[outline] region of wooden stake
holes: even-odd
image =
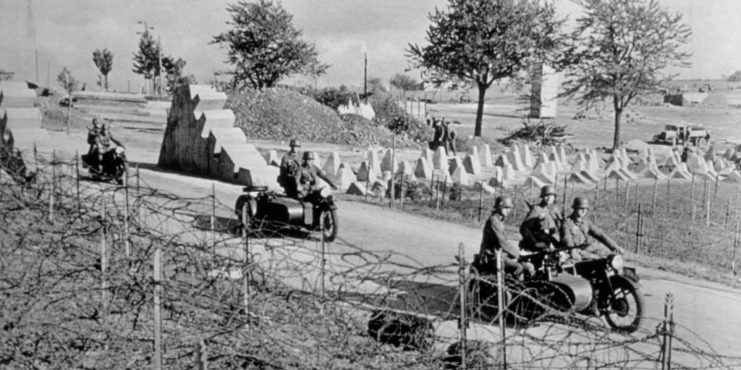
[[[652,216],[655,215],[656,200],[657,196],[658,184],[658,177],[655,181],[653,191],[652,203],[651,208],[651,214]]]
[[[498,314],[500,333],[502,340],[502,360],[503,368],[507,369],[506,350],[506,333],[504,315],[504,297],[506,285],[506,281],[504,278],[504,266],[502,254],[502,249],[496,249],[497,271],[497,278],[498,282],[497,286],[498,292],[497,296],[498,306]]]
[[[249,211],[247,202],[245,202],[242,207],[242,234],[244,241],[244,246],[243,269],[242,273],[243,281],[243,303],[245,314],[246,315],[250,312],[249,307],[250,300],[249,277],[249,258],[250,252],[249,235],[248,231],[249,227],[248,222],[249,217],[248,213]]]
[[[694,223],[694,199],[695,179],[695,175],[693,172],[692,177],[691,185],[690,202],[690,207],[692,207],[692,220]]]
[[[326,295],[325,285],[326,273],[326,241],[324,229],[324,217],[320,212],[320,220],[321,242],[321,290],[322,296]]]
[[[154,370],[162,370],[162,333],[161,304],[161,292],[162,288],[161,281],[161,247],[159,243],[157,243],[154,253],[153,260],[153,272],[154,292],[153,296],[154,330],[154,346],[155,353],[153,361],[154,361]]]
[[[124,189],[125,203],[124,226],[124,241],[125,253],[127,260],[131,258],[131,254],[129,224],[130,217],[129,208],[129,203],[128,180],[128,172],[124,170]]]
[[[739,233],[739,223],[737,220],[734,233],[734,237],[732,253],[732,258],[731,263],[732,273],[734,277],[737,275],[736,268],[736,263],[737,249]]]
[[[78,212],[79,212],[81,208],[80,189],[80,181],[79,160],[80,157],[78,151],[76,151],[75,154],[75,169],[76,195],[76,199]]]
[[[106,204],[105,197],[101,197],[101,219],[102,223],[100,245],[100,259],[101,277],[102,303],[103,313],[107,312],[108,306],[108,299],[107,295],[108,285],[106,275],[108,264],[107,254],[106,237],[107,222],[106,217]]]
[[[638,207],[637,217],[635,247],[635,253],[638,253],[639,249],[640,239],[640,235],[641,219],[642,215],[641,210],[641,204],[639,204]]]
[[[668,216],[670,211],[671,201],[671,178],[670,178],[668,179],[667,180],[667,187],[666,206],[666,215]]]
[[[212,236],[212,245],[213,251],[215,254],[216,248],[216,229],[215,225],[216,221],[215,210],[216,206],[215,205],[216,200],[215,197],[215,183],[212,183],[212,211],[210,220],[210,224]]]
[[[627,182],[625,187],[624,204],[624,212],[626,213],[628,212],[629,196],[630,185]]]
[[[483,182],[482,182],[480,190],[480,195],[478,211],[478,222],[482,221],[481,220],[483,208],[483,196],[484,192],[483,187]]]
[[[459,267],[458,271],[459,275],[459,286],[460,308],[460,319],[458,324],[460,332],[460,343],[461,369],[465,370],[467,367],[467,359],[466,361],[467,350],[466,346],[467,342],[467,331],[468,323],[466,315],[467,309],[466,305],[467,301],[467,290],[468,280],[466,274],[466,268],[467,266],[465,260],[464,247],[463,243],[459,243],[458,252],[458,259]]]
[[[395,196],[395,167],[394,169],[395,155],[396,136],[395,133],[392,137],[392,146],[391,169],[391,175],[390,190],[389,194],[390,196],[389,207],[391,207],[393,203]]]

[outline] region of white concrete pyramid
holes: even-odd
[[[269,150],[268,155],[267,164],[270,166],[280,167],[281,159],[278,155],[276,150]]]
[[[564,171],[564,167],[562,162],[555,147],[550,147],[550,149],[551,153],[549,154],[548,159],[555,164],[555,167],[557,171]]]
[[[641,173],[641,177],[644,178],[648,178],[652,179],[661,180],[666,179],[666,176],[662,173],[655,166],[653,167],[649,167]]]
[[[327,175],[331,178],[337,176],[340,167],[342,163],[341,162],[339,154],[336,152],[331,152],[324,164],[323,169]]]
[[[663,162],[662,167],[665,167],[673,169],[674,168],[679,164],[679,162],[674,154],[673,154],[669,156],[668,156],[666,160]]]
[[[376,174],[381,173],[380,160],[379,162],[378,153],[374,150],[369,150],[367,154],[367,164]]]
[[[530,177],[534,177],[539,179],[539,180],[545,184],[555,184],[555,175],[553,175],[546,173],[533,171],[532,173],[531,171]]]
[[[433,158],[433,168],[442,172],[448,172],[448,158],[444,148],[445,147],[439,146],[435,152]]]
[[[695,154],[690,153],[688,157],[686,163],[688,170],[692,173],[701,173],[707,171],[707,164],[703,158]]]
[[[480,156],[481,162],[482,165],[487,168],[491,167],[494,165],[492,157],[492,155],[489,144],[484,144],[482,148]]]
[[[617,179],[623,181],[630,181],[630,177],[626,175],[623,171],[619,170],[620,169],[616,170],[612,169],[614,170],[609,170],[607,177],[607,178],[612,179]]]
[[[503,178],[505,181],[512,180],[515,178],[515,172],[512,166],[511,165],[507,165],[502,169],[503,171]]]
[[[352,182],[348,187],[346,193],[346,194],[357,195],[363,196],[366,195],[366,183],[364,182]]]
[[[524,171],[525,167],[522,161],[520,152],[517,145],[515,145],[512,150],[506,153],[508,160],[512,167],[514,171]]]
[[[476,158],[480,164],[481,162],[481,156],[479,155],[479,151],[477,146],[473,146],[471,149],[470,157],[471,156],[476,157]]]
[[[734,149],[733,148],[729,148],[724,152],[723,157],[726,159],[730,160],[733,156],[735,153]]]
[[[568,178],[568,181],[573,183],[584,184],[590,184],[591,182],[579,173],[571,173]]]
[[[512,166],[506,154],[500,154],[502,155],[498,155],[496,160],[494,164],[496,166],[502,167],[502,168],[508,165]]]
[[[347,189],[350,185],[356,178],[354,174],[349,166],[345,166],[345,164],[340,164],[338,171],[334,177],[335,183],[340,189]]]
[[[599,182],[599,177],[595,174],[593,172],[587,171],[581,171],[579,174],[583,177],[590,182],[595,183]]]
[[[545,185],[546,185],[546,183],[536,176],[530,175],[525,179],[524,186],[530,186],[536,189],[539,189]]]
[[[424,157],[417,158],[417,161],[414,170],[414,174],[417,178],[426,179],[431,179],[433,169],[431,163],[427,161]]]
[[[471,155],[467,155],[463,161],[463,165],[467,172],[472,175],[477,176],[481,174],[482,168],[478,158],[478,156]]]
[[[398,158],[393,158],[393,164],[392,161],[392,157],[394,157],[393,152],[391,149],[387,149],[385,152],[384,156],[381,163],[381,170],[384,171],[389,171],[393,173],[397,172],[398,164]]]
[[[367,161],[363,161],[357,174],[357,181],[373,181],[377,178],[379,173],[371,167],[369,165]]]
[[[463,166],[463,162],[461,158],[457,157],[450,157],[448,163],[448,171],[451,175],[456,169],[461,168],[465,171],[465,167]]]
[[[559,157],[561,164],[565,166],[568,162],[568,159],[566,154],[565,149],[562,145],[559,145],[557,148],[557,153]]]
[[[724,180],[724,181],[729,182],[741,183],[741,173],[740,173],[737,171],[732,171]]]
[[[692,175],[688,170],[686,163],[684,163],[680,162],[670,174],[669,177],[673,179],[683,179],[688,180],[692,179]]]
[[[452,182],[463,186],[467,186],[471,184],[471,180],[468,174],[465,170],[465,168],[461,166],[462,167],[457,167],[452,174],[451,177]]]
[[[433,163],[434,153],[431,149],[427,148],[425,148],[422,150],[421,157],[426,159],[430,164]]]
[[[494,173],[492,178],[490,179],[489,184],[493,186],[499,186],[504,187],[504,180],[505,182],[504,176],[504,172],[502,168],[503,167],[495,166],[494,169]]]
[[[534,165],[534,159],[531,151],[530,150],[529,146],[525,144],[521,148],[521,156],[523,164],[527,167],[533,167]]]
[[[492,195],[496,194],[496,188],[488,184],[482,182],[481,185],[482,189],[488,194]]]
[[[393,176],[392,172],[390,171],[383,171],[381,176],[381,180],[385,182],[390,181]]]
[[[414,173],[414,167],[410,161],[402,161],[399,163],[399,167],[397,173],[405,177],[413,177]]]

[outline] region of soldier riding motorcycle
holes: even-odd
[[[104,124],[98,128],[97,119],[93,119],[93,124],[88,133],[88,143],[90,147],[87,154],[81,155],[83,166],[87,168],[93,178],[97,180],[101,179],[110,180],[115,180],[119,185],[123,184],[125,175],[128,169],[128,166],[125,153],[125,149],[122,143],[112,136],[107,124]]]

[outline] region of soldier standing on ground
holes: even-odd
[[[526,272],[529,277],[533,275],[535,271],[533,265],[527,262],[523,263],[519,262],[518,259],[520,252],[519,248],[511,243],[506,237],[504,231],[505,230],[503,221],[511,211],[513,207],[513,200],[508,196],[500,196],[496,198],[493,211],[484,226],[481,244],[479,254],[483,261],[487,270],[496,271],[496,251],[501,249],[504,268],[505,273],[509,273],[522,281]]]
[[[280,166],[279,183],[285,190],[286,195],[294,198],[298,196],[298,191],[296,187],[296,176],[300,166],[297,149],[301,147],[299,142],[295,139],[292,139],[289,144],[290,148],[288,152],[282,157]]]
[[[603,258],[607,256],[606,247],[611,251],[620,254],[624,252],[622,248],[599,228],[586,219],[586,215],[590,207],[589,201],[585,198],[581,197],[576,197],[572,203],[573,212],[569,217],[565,219],[561,228],[561,238],[563,246],[571,249],[571,257],[576,261],[584,259],[589,260]],[[591,237],[602,243],[602,245],[592,242]]]

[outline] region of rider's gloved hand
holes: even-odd
[[[618,247],[613,251],[621,255],[625,254],[624,253],[624,249],[618,246]]]

